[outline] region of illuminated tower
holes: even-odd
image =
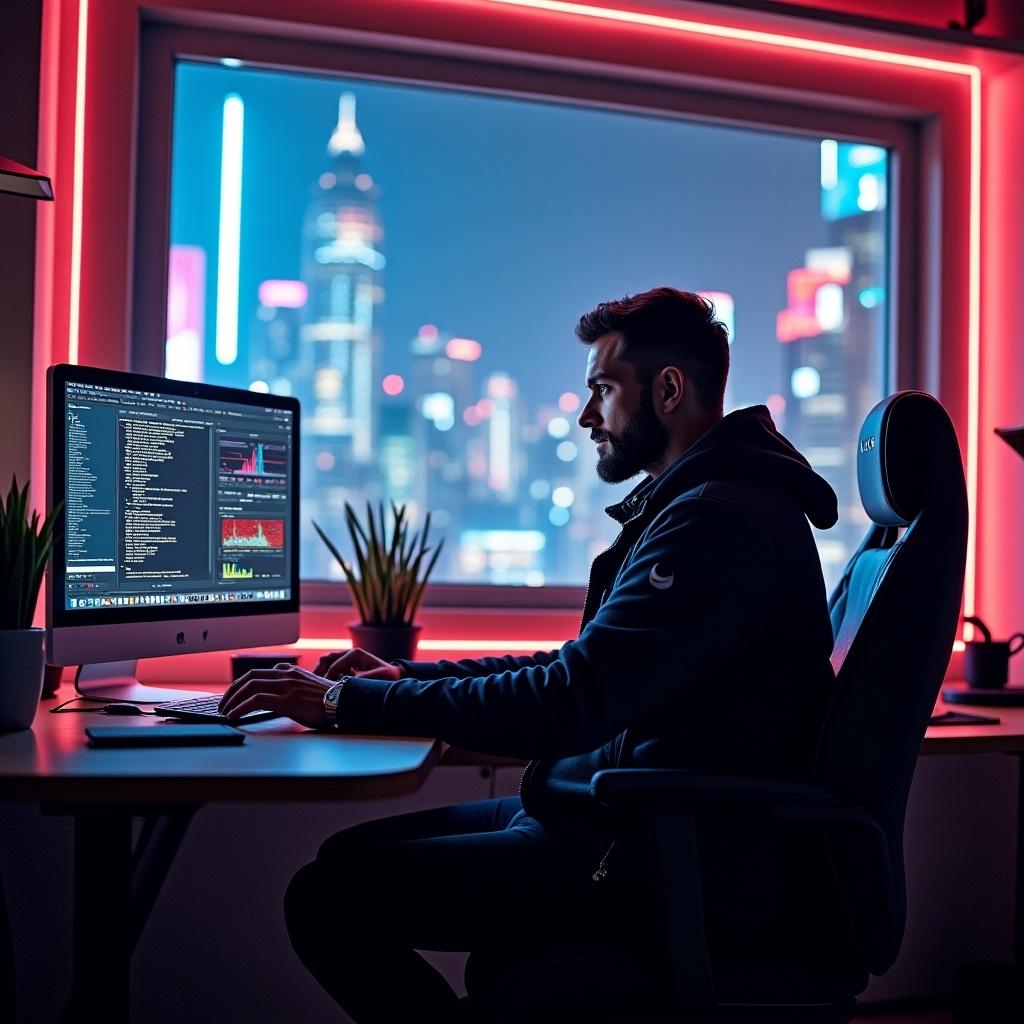
[[[303,404],[302,514],[305,520],[315,519],[335,538],[344,536],[344,503],[376,499],[380,496],[376,469],[377,413],[374,401],[375,364],[379,347],[375,311],[383,295],[380,276],[386,262],[380,250],[382,231],[376,205],[379,189],[361,162],[366,148],[355,117],[355,97],[347,92],[340,97],[338,121],[326,147],[331,163],[315,183],[303,221],[301,275],[309,293],[301,312],[296,392]],[[305,531],[301,558],[304,575],[323,577],[338,571],[313,531]]]
[[[320,447],[321,438],[333,452],[336,461],[346,465],[371,463],[374,453],[374,422],[373,389],[376,342],[375,309],[382,295],[380,275],[386,261],[380,251],[382,232],[375,204],[379,191],[362,164],[364,141],[355,120],[355,97],[347,92],[340,97],[338,122],[327,145],[332,165],[320,177],[304,217],[302,251],[302,279],[309,289],[301,335],[305,376],[303,429],[311,447]]]

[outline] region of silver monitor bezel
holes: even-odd
[[[63,363],[47,370],[47,504],[50,509],[66,485],[64,450],[66,384],[70,381],[290,411],[293,415],[294,435],[290,467],[291,528],[289,532],[291,596],[286,600],[249,602],[241,615],[238,606],[205,604],[149,607],[72,610],[64,608],[64,510],[55,523],[55,541],[46,576],[46,660],[53,665],[73,665],[291,643],[299,638],[299,546],[298,541],[300,441],[300,406],[296,398]]]

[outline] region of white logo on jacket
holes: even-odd
[[[652,568],[649,575],[649,581],[652,587],[658,590],[665,590],[671,587],[674,581],[674,574],[671,570],[665,574],[658,573],[659,563],[656,563]]]

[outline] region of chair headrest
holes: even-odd
[[[924,392],[904,391],[885,398],[873,408],[864,421],[858,441],[857,460],[858,485],[863,506],[873,522],[883,526],[907,526],[922,510],[936,474],[952,469],[944,465],[944,461],[960,457],[953,429],[947,413],[936,399]]]

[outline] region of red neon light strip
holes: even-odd
[[[538,651],[548,651],[560,648],[570,637],[533,639],[485,638],[463,639],[459,638],[426,640],[419,641],[417,650],[439,652],[482,652],[493,651],[534,653]],[[302,637],[288,648],[298,650],[343,650],[352,648],[352,640],[347,637]]]
[[[974,65],[769,32],[696,22],[674,17],[553,0],[485,0],[492,3],[747,42],[873,62],[965,76],[969,79],[971,95],[969,218],[967,479],[970,516],[964,603],[965,615],[973,614],[975,607],[977,544],[976,520],[978,476],[980,337],[981,95],[981,70]],[[69,308],[68,361],[78,362],[80,325],[86,78],[89,0],[80,0],[77,48],[72,213],[71,266]]]
[[[981,123],[981,70],[974,65],[784,34],[697,22],[675,17],[554,0],[484,0],[489,3],[642,26],[842,57],[882,64],[901,66],[966,77],[969,81],[971,118],[970,140],[969,233],[968,277],[968,405],[966,473],[969,505],[968,548],[964,593],[964,615],[972,615],[975,608],[977,569],[977,517],[980,384],[980,337]],[[966,626],[964,636],[969,640],[973,635],[973,627]]]
[[[80,0],[76,62],[76,85],[74,135],[71,256],[69,306],[68,362],[77,364],[79,357],[79,339],[81,290],[83,195],[85,138],[85,114],[88,20],[89,0]]]

